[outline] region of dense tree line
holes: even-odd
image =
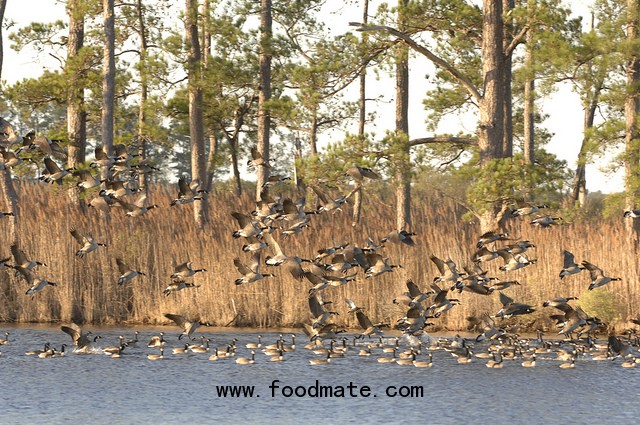
[[[230,174],[234,193],[242,195],[241,171],[253,148],[271,167],[257,167],[256,198],[271,175],[291,175],[303,195],[309,187],[326,186],[348,192],[341,174],[354,165],[373,168],[394,191],[397,229],[411,229],[410,203],[412,183],[426,182],[456,200],[478,219],[483,230],[499,228],[513,206],[542,201],[577,212],[586,203],[586,163],[618,147],[626,175],[625,209],[635,209],[640,196],[638,115],[638,0],[594,0],[588,23],[572,17],[571,2],[556,0],[398,0],[397,4],[364,0],[341,6],[324,0],[274,1],[187,0],[183,5],[154,0],[67,0],[67,21],[32,23],[9,33],[10,48],[20,49],[28,45],[59,60],[59,69],[3,87],[2,114],[23,136],[30,130],[61,142],[68,152],[66,167],[85,168],[94,146],[100,144],[110,156],[115,145],[124,144],[140,163],[151,164],[160,171],[138,175],[138,188],[145,191],[150,178],[160,180],[188,174],[207,191]],[[544,149],[549,137],[539,103],[561,83],[569,81],[580,97],[585,114],[583,141],[574,171]],[[375,73],[387,73],[395,79],[396,113],[384,136],[367,132],[367,126],[376,118],[377,104],[365,95]],[[428,77],[432,88],[424,94],[410,89],[410,65],[419,55],[434,63],[438,72]],[[476,123],[472,133],[437,134],[438,125],[450,114],[470,113]],[[430,121],[414,134],[408,134],[408,96],[422,97]],[[348,33],[332,33],[330,19],[340,19],[339,7],[357,7],[363,14]],[[205,225],[207,202],[196,202],[193,210],[198,227]],[[338,128],[345,136],[321,149],[318,139]],[[26,163],[12,170],[16,174],[33,177],[35,169]],[[363,181],[354,195],[358,207],[368,183]],[[637,240],[638,227],[629,221],[631,239]],[[83,202],[81,194],[71,190],[69,195]],[[358,221],[359,207],[354,211],[354,226]]]

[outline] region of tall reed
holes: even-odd
[[[268,270],[278,275],[249,285],[236,286],[233,280],[239,276],[233,265],[233,257],[248,258],[248,254],[241,252],[242,240],[230,237],[237,224],[231,216],[232,211],[250,212],[254,207],[249,196],[238,198],[226,191],[210,193],[209,224],[204,231],[197,231],[190,205],[169,206],[174,187],[156,186],[150,192],[150,199],[161,206],[138,218],[125,217],[122,211],[114,209],[108,218],[90,208],[83,209],[70,202],[64,190],[31,182],[18,182],[20,218],[18,225],[21,247],[28,257],[47,263],[36,274],[59,284],[55,287],[48,287],[33,299],[25,294],[28,285],[9,268],[0,272],[0,320],[24,322],[85,322],[107,324],[150,324],[167,323],[164,313],[176,313],[221,325],[270,327],[297,326],[310,320],[307,298],[310,284],[294,280],[278,267]],[[518,279],[522,284],[505,290],[515,301],[533,304],[539,311],[518,321],[528,327],[549,326],[548,315],[556,312],[541,308],[544,300],[561,296],[577,296],[586,290],[590,279],[586,272],[560,280],[558,274],[562,267],[562,249],[574,252],[577,261],[586,260],[598,265],[610,275],[623,277],[623,282],[613,282],[600,290],[617,298],[622,321],[637,314],[639,305],[637,253],[627,249],[623,220],[567,224],[547,229],[533,228],[526,219],[518,218],[508,224],[513,239],[528,239],[536,245],[529,256],[538,259],[537,264],[515,272],[498,271],[501,259],[488,263],[489,274],[504,280]],[[405,308],[393,304],[392,299],[406,290],[405,281],[410,278],[426,289],[438,272],[429,255],[453,259],[460,267],[472,257],[479,230],[477,224],[464,222],[461,218],[463,211],[449,199],[433,194],[414,198],[412,208],[416,247],[389,244],[381,252],[403,268],[366,280],[360,270],[357,280],[342,287],[325,289],[324,296],[340,314],[332,319],[349,327],[357,327],[355,319],[346,313],[345,297],[364,307],[374,322],[394,323],[405,314]],[[366,193],[361,224],[357,229],[351,226],[350,206],[341,212],[311,216],[311,227],[286,239],[275,233],[286,254],[312,259],[318,249],[346,242],[361,246],[368,236],[378,241],[394,228],[395,213],[388,195]],[[461,330],[467,327],[467,317],[484,313],[495,314],[500,308],[497,294],[485,296],[465,292],[451,295],[462,303],[434,321],[438,329]],[[168,284],[175,265],[188,260],[209,271],[195,275],[194,282],[200,286],[164,296],[162,291]],[[81,259],[74,256],[78,246],[68,231],[73,228],[92,233],[95,240],[109,244]],[[147,275],[121,286],[116,284],[119,273],[115,261],[116,256]],[[0,233],[5,241],[9,240],[7,226],[0,223]],[[0,256],[9,257],[9,246],[0,247]]]

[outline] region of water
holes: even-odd
[[[268,357],[258,351],[255,365],[238,365],[232,360],[208,361],[209,354],[172,355],[169,347],[181,346],[174,329],[163,328],[167,342],[164,361],[149,361],[145,355],[159,351],[145,347],[152,335],[157,335],[160,329],[142,329],[138,347],[127,347],[121,359],[113,359],[103,354],[87,355],[68,354],[60,358],[44,359],[24,355],[25,351],[39,349],[48,341],[57,347],[71,339],[57,327],[35,326],[4,328],[10,332],[10,343],[0,347],[1,379],[4,387],[0,394],[0,424],[145,424],[210,423],[287,424],[339,422],[344,423],[405,423],[412,420],[435,424],[486,423],[498,424],[535,423],[593,424],[617,421],[632,423],[640,412],[640,369],[623,369],[619,361],[597,361],[579,358],[574,369],[561,370],[558,361],[538,359],[536,368],[522,368],[519,361],[505,361],[503,369],[488,369],[481,358],[468,365],[460,365],[445,351],[435,351],[433,368],[379,364],[376,359],[382,355],[379,349],[370,357],[359,357],[356,352],[343,358],[335,358],[330,365],[311,366],[308,360],[317,356],[301,347],[308,341],[303,334],[297,333],[297,351],[285,353],[284,363],[267,362]],[[212,347],[223,347],[234,337],[238,339],[238,356],[250,357],[246,342],[257,342],[257,332],[204,332],[212,341]],[[317,380],[322,386],[343,386],[345,397],[322,398],[286,396],[298,386],[312,387]],[[252,398],[219,397],[216,388],[222,385],[254,385],[255,392]],[[99,342],[102,346],[117,345],[118,335],[133,337],[133,329],[92,329],[103,337]],[[395,391],[410,386],[422,386],[423,397],[389,397],[384,393],[388,386]],[[264,343],[275,343],[278,333],[261,333]],[[364,386],[370,387],[369,397],[360,392]],[[269,389],[274,380],[279,380],[277,389]],[[349,383],[357,397],[350,397]]]

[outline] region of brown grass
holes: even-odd
[[[272,271],[278,276],[250,285],[235,286],[233,281],[239,275],[233,266],[233,257],[249,257],[239,249],[244,242],[230,237],[237,224],[230,214],[234,210],[249,212],[253,207],[248,196],[238,199],[230,193],[210,193],[209,226],[201,233],[194,225],[191,205],[168,207],[174,187],[155,187],[150,195],[151,200],[162,207],[134,220],[114,209],[109,220],[92,209],[84,211],[72,204],[64,191],[40,184],[23,182],[18,185],[20,213],[19,227],[20,243],[27,256],[49,264],[39,270],[38,275],[58,283],[58,287],[49,287],[32,299],[24,293],[28,286],[9,269],[0,272],[0,320],[24,322],[84,322],[107,324],[130,323],[152,324],[168,322],[162,314],[172,312],[222,325],[232,322],[237,326],[277,327],[298,326],[309,319],[307,299],[308,283],[295,281],[275,267]],[[489,264],[490,273],[506,280],[517,279],[523,284],[505,291],[517,301],[533,304],[538,310],[535,314],[521,318],[518,322],[532,327],[549,324],[547,316],[556,312],[541,307],[544,300],[561,296],[580,295],[589,284],[588,274],[583,273],[560,280],[558,274],[562,267],[562,249],[574,252],[577,262],[587,260],[602,267],[609,275],[623,277],[623,282],[613,282],[603,289],[618,298],[623,319],[638,313],[638,278],[637,253],[627,249],[623,220],[568,224],[550,229],[536,229],[520,218],[509,223],[513,237],[530,240],[538,246],[530,252],[539,263],[521,271],[506,273],[498,270],[500,259]],[[411,278],[424,288],[438,272],[428,256],[450,257],[462,266],[474,252],[479,227],[461,220],[462,211],[447,198],[433,196],[414,200],[412,211],[417,247],[389,246],[383,250],[393,263],[404,266],[392,273],[365,280],[361,271],[357,281],[340,288],[328,288],[324,294],[341,314],[334,319],[351,327],[355,326],[354,318],[347,316],[343,298],[348,297],[366,308],[372,320],[393,323],[404,314],[404,309],[392,303],[394,297],[405,291],[404,280]],[[389,198],[366,194],[360,229],[351,227],[349,206],[343,212],[312,217],[312,226],[284,241],[277,235],[286,253],[306,258],[313,257],[319,248],[347,242],[361,246],[369,235],[378,240],[394,227],[393,201]],[[500,307],[497,294],[486,297],[465,292],[451,295],[463,303],[436,320],[438,329],[458,330],[467,328],[466,317],[487,312],[494,315]],[[209,271],[195,276],[199,288],[184,290],[166,297],[162,293],[176,264],[188,260]],[[109,245],[81,259],[74,257],[78,246],[68,231],[74,227]],[[116,284],[118,273],[114,257],[120,257],[147,275],[121,287]],[[5,242],[9,240],[7,226],[0,223],[0,234]],[[9,256],[9,246],[2,246],[0,255]]]

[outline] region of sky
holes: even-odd
[[[10,49],[7,37],[9,33],[31,22],[49,22],[59,19],[66,20],[64,2],[47,0],[8,0],[5,15],[5,22],[15,21],[17,25],[2,32],[5,39],[4,62],[2,72],[2,79],[9,84],[24,78],[36,77],[48,68],[57,69],[58,63],[48,56],[40,56],[31,49],[24,49],[19,53]],[[543,124],[554,136],[546,147],[548,151],[567,161],[570,167],[574,168],[582,137],[583,111],[578,98],[568,85],[560,87],[550,98],[539,102],[537,106],[550,117]],[[433,136],[424,132],[424,125],[427,115],[420,102],[428,86],[422,77],[428,73],[433,75],[433,65],[423,58],[413,55],[410,65],[410,138]],[[592,192],[599,191],[607,193],[624,191],[623,169],[609,175],[600,170],[609,165],[609,160],[601,160],[587,167],[587,189]],[[376,83],[370,80],[368,90],[371,98],[380,93],[386,101],[375,105],[378,111],[376,122],[366,129],[381,136],[386,129],[395,126],[394,115],[393,93],[376,92],[376,88],[385,87],[394,90],[393,85]],[[361,20],[361,10],[347,8],[338,16],[330,16],[331,28],[337,33],[353,31],[348,22]],[[455,118],[448,121],[440,130],[450,133],[474,132],[475,122],[469,122],[462,118]],[[572,0],[571,5],[577,15],[586,15],[592,0]]]

